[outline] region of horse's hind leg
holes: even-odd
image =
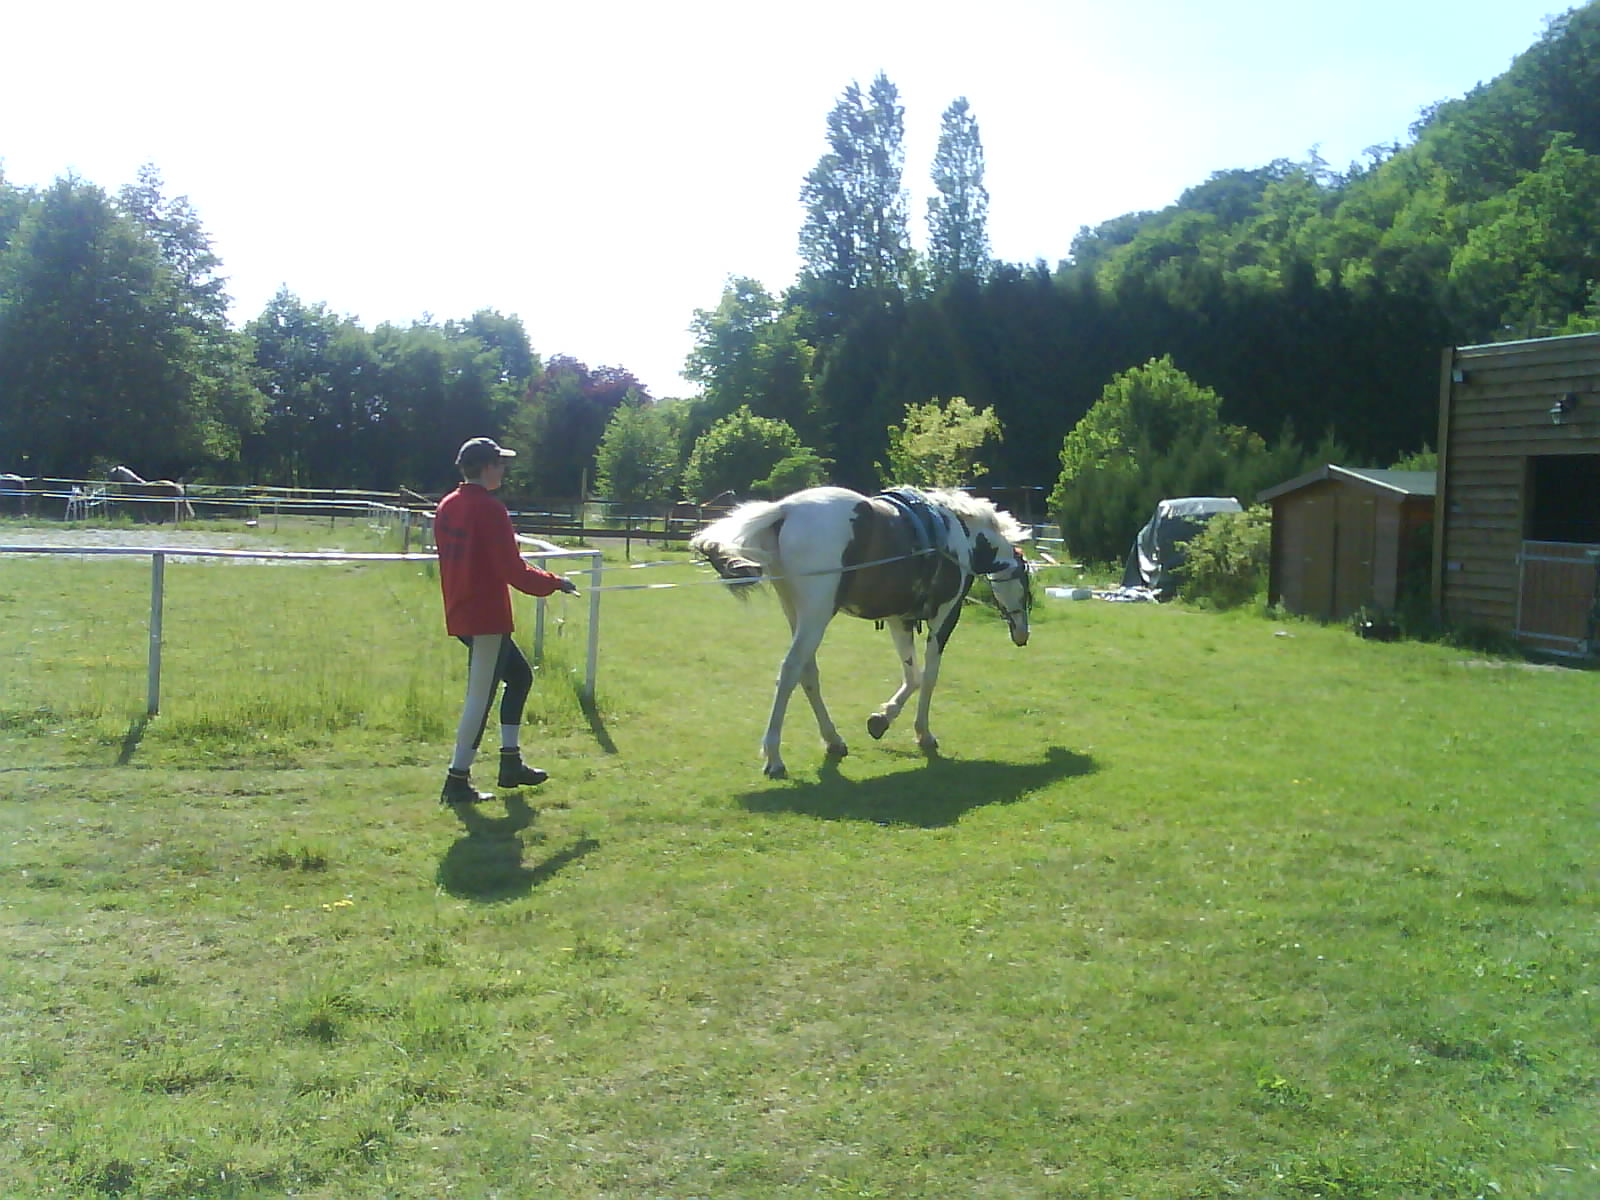
[[[895,649],[901,663],[903,674],[902,686],[867,719],[867,730],[874,739],[880,739],[901,711],[907,699],[920,686],[921,678],[917,664],[914,638],[911,624],[894,619],[889,626]]]
[[[832,757],[845,757],[848,752],[848,747],[838,732],[821,694],[820,675],[816,660],[816,652],[814,646],[811,655],[801,667],[799,683],[811,706],[827,754]],[[793,634],[799,635],[800,619],[794,598],[786,592],[780,597]],[[821,634],[819,630],[816,644],[820,646]],[[825,615],[822,622],[824,629],[828,619]]]
[[[769,778],[786,778],[786,769],[781,756],[781,732],[788,702],[797,683],[802,684],[817,714],[819,726],[830,747],[843,745],[822,703],[815,661],[815,654],[832,613],[827,606],[804,605],[792,606],[787,596],[783,605],[794,630],[792,642],[781,665],[768,726],[762,744],[764,772]]]
[[[845,757],[848,753],[848,748],[833,722],[821,695],[819,673],[814,654],[801,674],[801,685],[811,705],[826,752],[831,757]]]

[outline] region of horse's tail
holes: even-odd
[[[742,596],[751,584],[759,584],[763,575],[769,574],[778,559],[777,533],[784,515],[781,505],[772,502],[757,501],[747,503],[696,533],[689,542],[690,549],[704,558],[722,578],[738,585],[734,590]]]

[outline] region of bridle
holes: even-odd
[[[1025,622],[1031,596],[1031,568],[1019,552],[1013,562],[999,566],[991,571],[983,572],[991,581],[991,592],[997,607],[1006,620],[1010,629],[1014,632],[1018,627],[1018,621]],[[997,583],[1020,582],[1022,586],[1022,601],[1018,608],[1012,609],[1003,602],[998,591],[994,590],[992,584]]]

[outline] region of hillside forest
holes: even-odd
[[[1600,329],[1600,0],[1560,14],[1500,77],[1420,113],[1406,143],[1370,147],[1360,162],[1335,166],[1319,156],[1218,169],[1161,211],[1132,212],[1078,231],[1058,264],[997,262],[989,253],[982,139],[975,113],[958,97],[942,113],[922,250],[912,249],[900,96],[886,76],[846,87],[826,119],[827,150],[799,185],[801,271],[782,295],[741,277],[692,317],[691,397],[654,397],[625,369],[539,355],[519,317],[493,312],[368,329],[284,288],[242,328],[230,325],[224,268],[190,202],[166,195],[157,165],[114,193],[74,176],[35,189],[0,180],[0,472],[97,479],[111,463],[134,463],[148,478],[438,492],[454,482],[446,447],[487,431],[522,449],[508,496],[577,497],[582,491],[638,502],[768,493],[823,479],[863,489],[925,469],[914,482],[1036,488],[1055,510],[1109,503],[1139,511],[1152,496],[1225,492],[1245,497],[1320,459],[1383,467],[1425,451],[1434,431],[1442,347]]]

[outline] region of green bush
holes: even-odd
[[[1071,554],[1080,560],[1119,561],[1159,500],[1195,496],[1232,496],[1246,502],[1264,489],[1293,478],[1318,465],[1346,460],[1347,454],[1329,434],[1314,445],[1303,445],[1287,422],[1272,444],[1246,428],[1221,421],[1221,397],[1179,372],[1169,355],[1114,377],[1094,406],[1064,439],[1060,454],[1062,470],[1047,503]]]
[[[756,416],[748,406],[741,406],[737,411],[721,419],[696,441],[683,472],[683,491],[692,500],[706,501],[726,491],[745,496],[765,494],[770,486],[790,490],[797,486],[809,486],[825,475],[826,463],[801,443],[792,426],[781,420]]]
[[[1271,531],[1271,508],[1265,505],[1259,505],[1238,513],[1222,513],[1211,518],[1200,532],[1186,543],[1186,560],[1177,570],[1180,598],[1189,601],[1206,601],[1218,608],[1232,608],[1247,604],[1267,590],[1270,561]]]

